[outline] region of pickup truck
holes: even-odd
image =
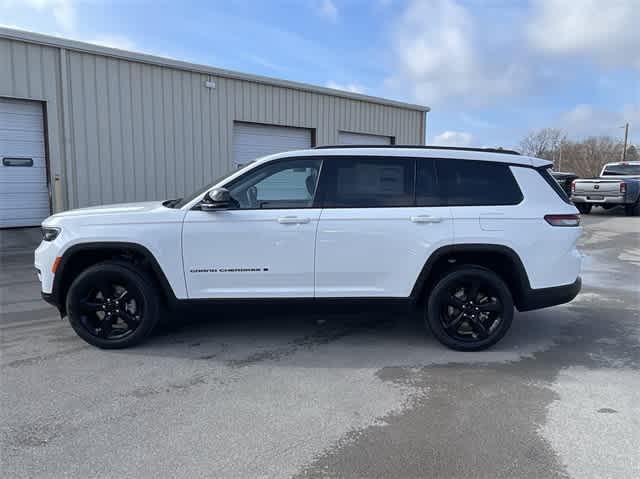
[[[589,214],[593,206],[598,206],[608,209],[618,206],[624,206],[626,216],[640,216],[640,161],[609,163],[604,166],[599,178],[589,179],[580,179],[572,181],[571,199],[581,213]]]
[[[574,173],[564,172],[550,171],[551,175],[554,179],[561,187],[569,198],[571,195],[571,186],[574,180],[578,179],[580,177]]]

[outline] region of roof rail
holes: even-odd
[[[486,152],[489,153],[498,153],[516,155],[521,155],[518,151],[500,148],[486,148],[464,147],[443,146],[431,145],[325,145],[313,147],[315,149],[328,149],[351,148],[393,148],[416,149],[452,150]]]

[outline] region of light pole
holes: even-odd
[[[558,167],[558,171],[562,171],[562,151],[563,141],[561,141],[559,146],[559,150]]]
[[[626,125],[619,127],[625,129],[624,139],[624,143],[622,155],[622,162],[624,162],[626,158],[626,154],[628,137],[629,124],[628,122],[624,124]]]

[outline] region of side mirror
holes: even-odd
[[[232,203],[232,200],[229,191],[225,188],[214,188],[205,194],[204,198],[200,205],[201,211],[214,211],[226,209],[230,207]]]

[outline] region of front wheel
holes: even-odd
[[[149,335],[158,322],[160,310],[160,299],[151,280],[144,272],[137,270],[134,266],[115,261],[107,261],[90,267],[81,273],[72,283],[67,294],[66,307],[70,323],[77,334],[89,344],[105,349],[117,349],[129,347],[141,342]]]
[[[577,203],[575,204],[578,210],[581,214],[588,214],[590,213],[592,209],[592,205],[591,204],[583,203]]]
[[[436,338],[443,344],[450,348],[461,351],[477,351],[489,348],[501,339],[509,329],[514,315],[514,306],[512,296],[504,281],[495,273],[487,269],[475,266],[462,266],[446,274],[436,285],[429,296],[425,321]]]

